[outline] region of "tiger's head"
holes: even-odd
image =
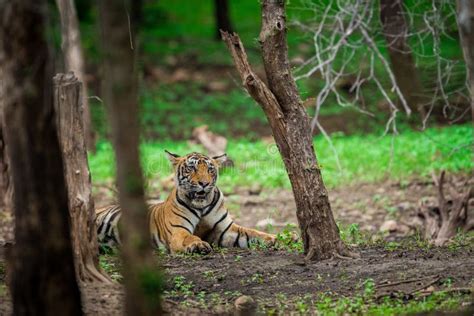
[[[166,151],[167,155],[173,166],[175,173],[175,184],[179,195],[184,195],[189,200],[199,204],[203,203],[210,198],[213,199],[209,195],[215,188],[218,177],[218,168],[226,161],[227,157],[225,154],[219,156],[211,157],[195,152],[182,156],[177,155]]]

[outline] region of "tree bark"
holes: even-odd
[[[73,0],[56,0],[57,5],[60,13],[61,23],[62,43],[62,47],[66,72],[73,71],[82,83],[83,85],[82,102],[83,106],[84,134],[86,141],[87,148],[92,151],[95,151],[95,134],[92,126],[87,84],[85,77],[85,62],[80,37],[79,25],[75,6]]]
[[[46,26],[44,17],[47,9],[47,1],[34,1],[19,0],[1,2],[0,9],[0,69],[1,95],[5,96],[3,100],[3,111],[5,124],[5,136],[14,189],[15,231],[15,244],[12,250],[11,292],[14,306],[13,315],[82,315],[80,295],[75,276],[68,218],[68,208],[67,193],[62,168],[62,160],[54,118],[51,78],[52,70],[44,33]]]
[[[468,72],[469,87],[470,91],[471,104],[472,120],[474,124],[474,5],[471,0],[457,0],[457,8],[458,16],[457,18],[462,48]]]
[[[134,36],[130,36],[127,20],[127,14],[130,10],[130,1],[101,0],[100,5],[104,65],[103,92],[109,121],[111,125],[112,142],[114,147],[117,165],[117,182],[119,190],[119,201],[123,211],[122,220],[122,232],[123,240],[122,253],[124,265],[124,280],[126,291],[126,311],[128,315],[156,315],[161,313],[159,297],[161,286],[161,275],[158,270],[157,262],[153,259],[149,239],[149,230],[147,216],[147,209],[144,199],[143,177],[140,165],[138,146],[139,142],[138,102],[137,89],[137,69],[133,49]]]
[[[104,282],[112,281],[100,272],[98,257],[98,249],[94,205],[91,192],[91,180],[87,157],[84,133],[83,107],[82,103],[81,84],[72,72],[67,74],[57,74],[54,78],[54,84],[55,90],[54,101],[57,118],[58,134],[64,161],[64,172],[67,185],[70,214],[71,231],[75,260],[75,267],[78,280],[85,282],[99,281]]]
[[[339,237],[339,231],[332,213],[327,191],[324,184],[313,146],[309,118],[300,99],[295,82],[291,74],[287,51],[284,0],[264,0],[262,4],[262,27],[260,35],[260,39],[266,75],[268,80],[268,88],[263,82],[252,70],[248,62],[244,48],[238,36],[223,32],[223,38],[231,53],[244,85],[251,96],[260,104],[266,115],[270,125],[277,145],[284,162],[292,187],[297,209],[297,216],[303,240],[306,258],[310,260],[320,260],[330,258],[334,256],[355,256],[349,252]]]
[[[397,84],[410,109],[417,109],[420,114],[424,116],[423,99],[423,89],[415,63],[413,56],[412,51],[407,42],[408,27],[405,19],[403,5],[403,0],[380,0],[380,15],[383,31],[386,42],[392,69]]]
[[[233,32],[232,24],[230,19],[228,1],[226,0],[214,0],[215,17],[216,23],[216,39],[220,40],[220,30],[225,31],[230,33]]]
[[[0,107],[0,212],[8,212],[12,213],[13,211],[12,204],[13,206],[13,189],[8,159],[4,134],[4,124],[2,116],[2,110]],[[3,96],[0,96],[0,100],[3,100]]]

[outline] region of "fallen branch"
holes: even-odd
[[[377,289],[394,286],[402,284],[411,283],[433,278],[433,276],[428,276],[430,277],[415,278],[404,280],[399,281],[390,283],[386,283],[377,285],[376,288]]]
[[[200,144],[204,147],[210,157],[225,155],[226,151],[227,143],[227,139],[220,135],[214,133],[209,130],[207,125],[203,125],[195,128],[192,133],[193,140]],[[235,164],[228,156],[227,159],[223,164],[222,167],[231,167]]]

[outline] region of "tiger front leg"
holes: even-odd
[[[223,234],[221,239],[219,245],[225,247],[230,247],[249,248],[250,243],[257,241],[261,241],[270,246],[274,245],[276,241],[276,235],[270,234],[253,229],[244,227],[233,223],[229,228],[228,231]]]
[[[196,236],[184,231],[174,231],[170,239],[170,253],[177,253],[181,252],[188,253],[199,253],[206,254],[212,251],[211,246],[207,242],[202,240],[197,236]]]

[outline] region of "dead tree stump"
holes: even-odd
[[[54,78],[54,102],[58,131],[58,135],[64,162],[64,173],[68,191],[68,197],[70,212],[72,241],[74,251],[76,272],[78,279],[83,282],[91,282],[96,281],[111,282],[109,278],[100,272],[98,261],[98,247],[95,223],[94,205],[91,192],[91,178],[88,164],[86,147],[84,135],[84,126],[81,82],[71,73],[63,74],[57,74]]]
[[[437,246],[442,246],[448,242],[451,238],[455,236],[458,231],[466,232],[474,228],[474,211],[469,208],[470,204],[470,200],[474,198],[474,189],[466,182],[462,188],[458,189],[451,185],[450,188],[450,198],[447,198],[444,191],[445,187],[445,171],[442,171],[438,179],[433,174],[433,180],[437,188],[438,194],[437,201],[437,205],[431,205],[425,201],[421,201],[418,214],[424,222],[424,237]]]
[[[62,48],[64,56],[65,71],[73,71],[80,81],[82,81],[82,109],[84,122],[83,127],[83,133],[87,147],[90,151],[95,152],[95,146],[96,136],[92,125],[89,101],[87,93],[88,89],[86,80],[85,79],[85,67],[84,56],[82,48],[78,19],[74,1],[72,0],[56,0],[60,15],[61,24]]]

